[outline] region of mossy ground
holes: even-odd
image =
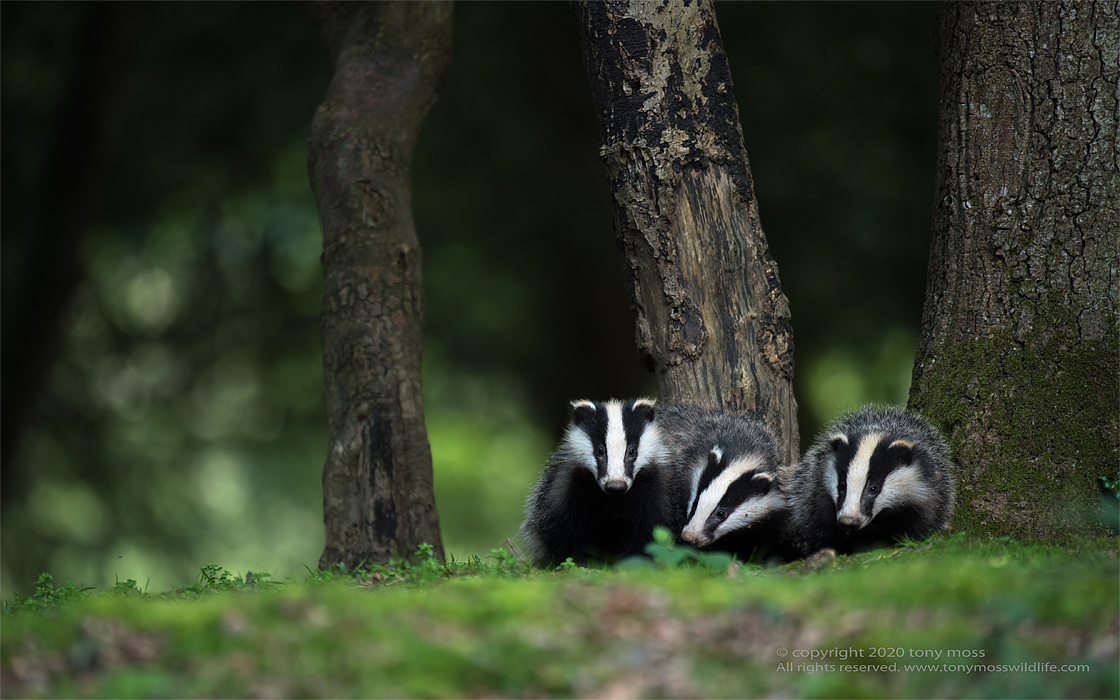
[[[120,585],[117,595],[95,595],[70,604],[4,614],[0,638],[1,691],[5,697],[398,697],[525,696],[640,697],[1117,697],[1119,693],[1120,578],[1115,537],[1059,546],[956,537],[840,558],[816,570],[801,562],[781,567],[661,568],[651,564],[611,569],[567,568],[553,572],[526,571],[509,557],[499,558],[497,564],[444,567],[431,559],[396,575],[384,569],[362,579],[332,576],[258,590],[208,594],[198,585],[156,598]],[[844,664],[887,668],[846,670]]]

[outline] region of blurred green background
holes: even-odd
[[[306,174],[306,137],[331,75],[323,44],[300,3],[127,4],[4,3],[0,8],[0,139],[4,392],[22,369],[8,349],[29,341],[13,330],[13,311],[45,273],[35,264],[37,245],[60,257],[76,249],[81,280],[58,321],[46,317],[60,333],[40,390],[2,416],[22,418],[2,484],[0,595],[27,592],[39,571],[95,587],[132,577],[156,592],[189,581],[203,563],[297,577],[316,564],[323,542],[320,475],[327,444],[318,311],[322,288],[318,221]],[[455,7],[455,58],[438,103],[422,131],[413,166],[415,220],[423,247],[426,306],[424,389],[443,539],[452,556],[483,554],[515,534],[525,495],[564,425],[567,400],[656,393],[655,381],[639,368],[589,91],[568,3],[468,3]],[[938,7],[930,3],[721,3],[716,12],[729,56],[764,227],[793,313],[802,444],[839,410],[870,400],[905,402],[917,336],[928,252],[937,116],[937,72],[930,38]],[[77,104],[94,125],[89,155],[69,155],[64,138]],[[42,221],[71,208],[80,212],[80,238],[46,240]],[[82,186],[62,199],[50,153],[88,169]]]

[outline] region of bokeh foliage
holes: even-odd
[[[81,252],[87,275],[65,319],[58,358],[35,407],[16,462],[19,479],[4,484],[1,587],[27,592],[40,571],[98,587],[131,577],[160,591],[189,577],[206,560],[283,577],[314,565],[322,543],[320,473],[327,443],[317,315],[321,289],[318,219],[307,183],[305,138],[331,75],[318,33],[298,4],[172,4],[117,6],[109,14],[112,79],[99,108],[106,110],[97,166],[102,192]],[[458,557],[487,551],[515,533],[525,493],[560,432],[568,399],[656,393],[656,383],[638,367],[590,95],[567,3],[469,3],[455,7],[455,61],[416,147],[413,206],[424,255],[427,325],[424,373],[426,410],[445,546]],[[934,57],[928,39],[937,8],[932,4],[730,3],[716,5],[736,87],[763,222],[793,313],[803,440],[843,407],[869,400],[902,402],[908,386],[925,277],[937,101]],[[82,4],[5,4],[0,8],[3,294],[20,283],[21,261],[63,95],[76,70],[75,39],[87,18]]]

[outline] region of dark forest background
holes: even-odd
[[[332,73],[323,43],[300,3],[145,3],[141,4],[5,3],[0,7],[0,215],[5,393],[26,370],[12,349],[30,342],[13,329],[14,309],[64,265],[39,265],[43,248],[61,261],[76,250],[81,279],[57,326],[57,343],[40,390],[18,405],[5,403],[4,423],[22,426],[2,486],[0,595],[27,590],[39,572],[97,587],[131,577],[157,591],[189,580],[203,563],[292,577],[315,565],[323,542],[320,475],[327,443],[318,316],[322,285],[319,227],[306,172],[308,128]],[[455,7],[455,60],[415,153],[413,207],[423,249],[426,310],[424,393],[444,542],[453,556],[484,555],[516,532],[525,495],[563,427],[568,399],[653,394],[656,382],[639,367],[589,90],[568,3],[462,2]],[[731,66],[763,223],[793,314],[802,443],[839,411],[870,400],[903,403],[907,394],[925,283],[935,162],[937,75],[931,37],[937,11],[934,3],[717,3],[717,15]],[[59,149],[76,116],[94,123],[89,151]],[[87,174],[76,189],[60,186],[55,152]],[[47,224],[75,210],[73,239]]]

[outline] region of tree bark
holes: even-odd
[[[395,555],[411,556],[422,542],[431,544],[441,559],[443,555],[433,491],[431,456],[425,428],[421,387],[423,304],[420,249],[411,215],[410,170],[413,148],[421,126],[436,97],[451,57],[451,6],[450,2],[312,3],[335,63],[335,74],[314,119],[309,142],[309,169],[323,233],[324,298],[321,314],[329,426],[328,455],[322,472],[326,544],[318,566],[324,569],[342,561],[351,569],[361,562],[382,562]]]
[[[1116,476],[1120,455],[1120,362],[1118,358],[1118,238],[1120,230],[1117,132],[1120,49],[1120,11],[1116,2],[947,3],[943,3],[939,31],[941,81],[939,152],[931,252],[920,343],[909,404],[946,428],[960,473],[955,527],[977,534],[1051,539],[1093,530],[1098,476]]]
[[[657,4],[636,0],[609,2],[574,0],[573,9],[594,98],[601,139],[601,151],[615,198],[615,226],[636,321],[636,336],[641,364],[657,372],[660,398],[671,401],[686,401],[710,407],[752,411],[770,426],[791,463],[798,457],[798,432],[793,391],[793,343],[789,307],[761,227],[729,69],[711,2],[675,0]]]

